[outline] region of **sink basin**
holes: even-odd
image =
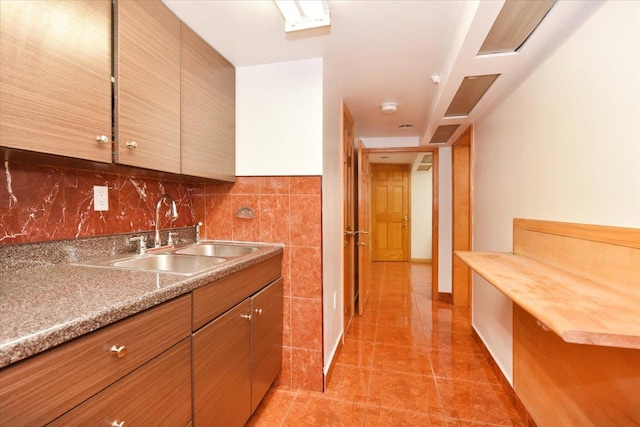
[[[191,255],[196,255],[210,257],[222,257],[227,258],[243,256],[254,252],[258,249],[257,247],[249,246],[215,243],[201,243],[187,248],[180,249],[175,252],[176,254]]]
[[[218,264],[227,261],[223,258],[198,256],[183,256],[171,254],[149,254],[138,257],[110,263],[114,267],[125,268],[138,270],[175,273],[179,274],[188,275],[195,274],[213,267]]]

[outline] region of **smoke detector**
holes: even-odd
[[[381,104],[381,110],[383,114],[392,114],[397,112],[397,108],[398,104],[394,102],[386,102]]]

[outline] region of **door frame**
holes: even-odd
[[[435,301],[442,300],[441,296],[438,291],[438,214],[439,210],[438,193],[438,148],[419,146],[417,147],[399,147],[377,148],[365,148],[364,152],[369,154],[373,153],[380,154],[384,153],[388,154],[399,153],[432,153],[433,157],[432,176],[432,299]]]

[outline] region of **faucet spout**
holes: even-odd
[[[165,193],[159,199],[156,205],[155,218],[155,232],[154,247],[160,247],[161,243],[159,227],[159,214],[162,203],[165,198],[170,201],[171,212],[172,218],[176,219],[178,217],[177,208],[175,201],[169,194]]]

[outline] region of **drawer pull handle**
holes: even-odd
[[[254,312],[259,315],[261,315],[263,311],[260,307],[259,309],[255,309]]]
[[[127,354],[127,350],[126,346],[123,345],[119,346],[113,345],[110,350],[111,350],[112,354],[116,355],[118,358],[122,358],[126,356]]]
[[[119,421],[116,420],[112,422],[111,426],[114,427],[125,427],[125,422],[124,420],[119,422]]]
[[[248,314],[242,314],[239,316],[245,319],[249,320],[253,317],[252,316],[251,314],[247,315]]]

